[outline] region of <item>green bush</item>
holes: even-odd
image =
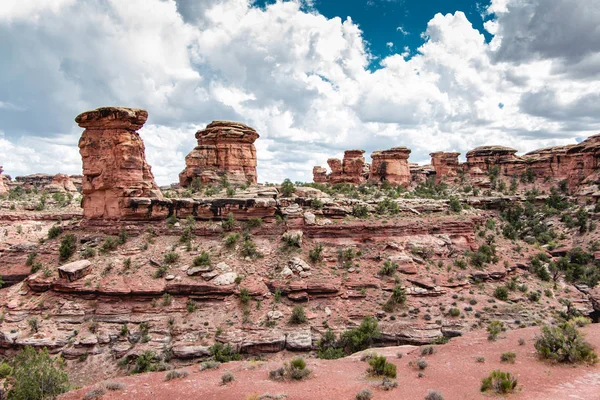
[[[230,231],[234,229],[235,228],[235,224],[236,222],[234,217],[232,213],[229,213],[227,219],[221,222],[221,225],[224,231]]]
[[[509,292],[507,287],[505,286],[497,286],[494,292],[494,297],[495,297],[500,300],[505,301],[509,300],[508,299],[508,294]]]
[[[488,340],[492,341],[496,340],[499,334],[505,330],[504,323],[500,321],[495,320],[491,322],[490,323],[487,328],[488,334]]]
[[[240,234],[238,233],[231,233],[227,235],[225,239],[225,246],[229,248],[231,248],[235,246],[235,245],[238,241],[240,237]]]
[[[221,381],[223,385],[225,385],[235,380],[235,378],[233,374],[229,371],[226,371],[221,377]]]
[[[375,355],[369,359],[368,364],[369,362],[370,367],[368,371],[371,375],[380,376],[385,376],[391,378],[396,378],[397,373],[395,365],[391,363],[387,362],[386,356]]]
[[[100,247],[100,252],[103,253],[108,253],[108,252],[116,250],[118,246],[118,240],[111,236],[107,236],[104,240],[101,246]]]
[[[291,180],[286,178],[283,182],[280,187],[280,192],[283,197],[291,197],[295,190],[295,187]]]
[[[455,197],[451,197],[449,201],[449,205],[450,211],[454,212],[458,212],[462,211],[462,205],[459,200],[459,199]]]
[[[368,217],[368,208],[366,205],[362,204],[356,204],[355,206],[354,204],[352,211],[352,215],[358,218],[363,219]]]
[[[74,253],[76,249],[76,236],[72,234],[68,234],[63,237],[59,249],[59,258],[61,261],[65,261],[69,259]]]
[[[180,256],[177,253],[173,252],[169,252],[164,255],[164,263],[167,264],[172,264],[178,261]]]
[[[398,267],[398,264],[390,261],[386,260],[383,265],[380,269],[379,271],[379,275],[388,276],[389,276],[393,275]]]
[[[207,252],[203,251],[202,251],[200,255],[195,257],[193,260],[193,265],[196,266],[206,266],[211,264],[210,256]]]
[[[335,333],[331,329],[327,329],[329,330],[322,336],[317,345],[318,347],[317,354],[318,358],[325,359],[337,359],[342,357],[345,355],[344,350],[336,338]]]
[[[482,379],[481,389],[480,387],[481,392],[492,391],[499,394],[503,394],[512,393],[516,389],[517,383],[517,379],[513,377],[510,373],[501,371],[499,370],[495,370],[490,373],[488,377]]]
[[[505,352],[501,354],[501,359],[500,357],[501,362],[515,363],[516,355],[514,352]]]
[[[309,257],[311,261],[311,262],[315,263],[320,262],[323,260],[323,245],[319,243],[313,249],[309,250]]]
[[[1,364],[0,362],[0,379],[4,379],[11,375],[13,370],[11,366],[7,363],[6,362],[2,362]]]
[[[426,396],[425,395],[425,400],[444,400],[444,399],[443,395],[439,392],[434,390],[429,390]]]
[[[561,363],[595,363],[598,358],[592,347],[584,338],[573,323],[566,322],[554,327],[546,325],[541,328],[541,335],[536,337],[535,348],[541,358],[555,361]]]
[[[262,219],[260,218],[250,218],[249,220],[248,218],[247,224],[248,228],[260,228],[262,225]]]
[[[244,257],[257,258],[262,257],[262,255],[257,249],[256,244],[252,241],[253,240],[249,238],[243,241],[240,251],[240,254]]]
[[[459,309],[455,307],[449,309],[449,315],[453,317],[457,317],[460,316],[461,313]]]
[[[53,239],[57,237],[62,233],[62,229],[61,226],[57,225],[55,225],[51,227],[48,232],[48,239]]]
[[[51,358],[47,350],[36,351],[32,346],[27,346],[18,353],[14,361],[14,369],[12,373],[12,387],[8,394],[8,398],[12,400],[41,400],[55,397],[69,390],[69,384],[68,375],[63,371],[63,367],[61,362]]]
[[[372,398],[372,394],[371,390],[367,389],[362,389],[361,391],[356,394],[355,399],[358,400],[371,400]]]
[[[213,356],[215,361],[222,363],[239,360],[242,358],[233,348],[229,343],[225,345],[217,341],[213,346],[209,347],[209,353]]]
[[[250,302],[251,298],[251,296],[249,290],[246,288],[242,288],[241,287],[239,296],[242,304],[246,305]]]
[[[307,320],[304,309],[304,307],[298,305],[293,308],[292,313],[290,319],[290,323],[293,324],[301,324],[306,322]]]
[[[379,338],[380,334],[378,327],[378,323],[376,319],[372,317],[365,317],[359,327],[348,330],[343,333],[340,338],[340,345],[349,353],[353,353],[364,350],[372,346],[375,339]]]

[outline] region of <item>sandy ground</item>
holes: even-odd
[[[307,380],[300,382],[275,382],[268,379],[269,371],[281,366],[281,362],[264,362],[243,361],[224,364],[217,370],[199,371],[197,364],[184,369],[189,372],[189,377],[165,382],[165,372],[146,374],[113,380],[126,384],[125,390],[117,392],[109,392],[102,398],[119,399],[165,399],[172,400],[195,399],[248,399],[265,393],[287,395],[287,399],[354,399],[357,392],[365,388],[371,388],[374,399],[423,399],[430,388],[441,392],[446,400],[498,398],[502,397],[489,394],[482,394],[479,390],[481,379],[494,369],[509,371],[518,378],[518,392],[505,398],[546,400],[577,399],[600,399],[600,365],[576,367],[552,364],[538,360],[533,344],[539,328],[534,327],[505,332],[496,342],[488,342],[486,332],[480,331],[452,340],[449,344],[435,346],[435,354],[421,357],[420,348],[412,346],[389,347],[369,350],[386,355],[398,368],[398,388],[386,392],[376,386],[381,382],[366,375],[367,363],[360,360],[360,354],[333,361],[307,358],[307,365],[314,372]],[[600,348],[600,325],[596,324],[583,329],[587,338],[596,348]],[[62,395],[61,400],[80,399],[95,386],[91,386]],[[417,368],[408,364],[424,357],[428,364],[421,378]],[[515,352],[517,356],[514,364],[500,362],[500,355],[507,351]],[[227,385],[221,385],[221,375],[226,371],[231,371],[235,376],[235,381]],[[477,362],[476,357],[485,357],[485,363]],[[519,345],[519,338],[525,339],[525,345]],[[402,359],[396,356],[402,352]]]

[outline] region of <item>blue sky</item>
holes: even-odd
[[[492,19],[494,15],[485,15],[485,11],[491,0],[345,0],[313,0],[312,9],[329,18],[339,17],[343,20],[350,16],[363,32],[365,40],[369,43],[369,50],[377,59],[373,59],[372,68],[378,68],[378,61],[382,58],[391,54],[403,52],[405,46],[409,47],[411,56],[415,53],[416,49],[423,44],[425,40],[421,35],[426,30],[428,22],[438,13],[447,14],[462,10],[474,27],[486,36],[486,40],[490,41],[492,37],[483,27],[484,20]],[[277,0],[257,0],[255,4],[262,7],[273,3]],[[310,10],[311,6],[304,9]]]
[[[462,155],[480,145],[498,144],[513,147],[521,153],[544,147],[573,143],[600,131],[600,0],[195,0],[0,0],[0,60],[10,60],[0,63],[0,164],[12,177],[39,172],[81,174],[81,159],[77,143],[82,131],[73,120],[82,111],[114,105],[148,109],[149,119],[140,131],[153,172],[159,185],[175,182],[185,163],[184,158],[196,145],[194,133],[214,120],[236,120],[256,128],[261,137],[256,141],[259,182],[280,182],[285,178],[310,182],[314,165],[327,166],[327,158],[343,156],[344,149],[364,149],[367,161],[373,151],[399,146],[411,148],[410,162],[426,164],[432,151],[459,151]]]

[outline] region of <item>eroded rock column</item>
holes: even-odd
[[[222,182],[223,176],[232,184],[257,184],[257,167],[256,149],[254,145],[255,140],[259,138],[259,134],[252,128],[241,123],[222,121],[213,121],[203,130],[198,131],[195,136],[199,144],[186,157],[186,168],[179,174],[180,186],[188,187],[194,178],[199,178],[203,184]]]
[[[374,183],[380,183],[386,180],[393,185],[401,185],[406,187],[410,184],[411,178],[410,170],[408,160],[411,150],[405,147],[396,147],[386,150],[373,152],[371,156],[372,162],[370,171],[369,180]]]
[[[157,198],[162,200],[162,195],[155,182],[150,166],[146,161],[144,143],[137,132],[146,122],[148,115],[147,111],[140,109],[113,107],[104,107],[80,114],[75,120],[80,127],[85,128],[79,142],[80,153],[82,157],[83,169],[82,192],[84,196],[82,204],[85,218],[118,219],[128,214],[129,200],[136,197]]]
[[[459,163],[458,156],[461,154],[457,152],[436,152],[430,153],[431,159],[431,163],[436,173],[436,183],[446,179],[451,179],[455,178],[458,174],[459,167]]]

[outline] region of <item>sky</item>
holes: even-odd
[[[254,127],[261,136],[256,142],[259,182],[311,181],[313,165],[325,166],[329,157],[341,157],[345,149],[364,149],[368,161],[370,152],[405,145],[412,150],[410,162],[428,163],[430,151],[458,151],[464,154],[478,145],[497,144],[513,147],[523,153],[537,148],[574,143],[600,131],[600,0],[345,0],[1,0],[0,7],[0,164],[11,177],[39,172],[81,174],[81,160],[77,146],[82,130],[73,121],[79,113],[102,106],[116,105],[148,109],[149,119],[140,131],[155,178],[161,186],[175,181],[195,143],[194,134],[213,120],[236,120]]]

